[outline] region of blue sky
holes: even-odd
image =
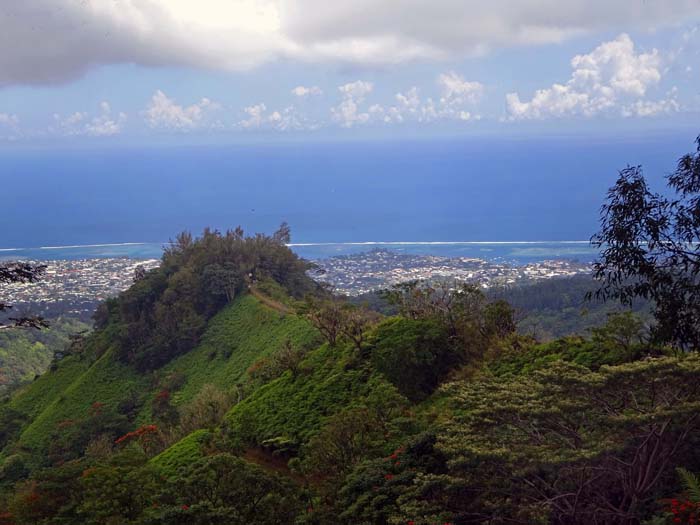
[[[519,2],[467,0],[197,0],[28,0],[0,9],[0,143],[9,148],[38,144],[92,144],[210,142],[294,137],[300,139],[475,135],[494,133],[524,134],[584,132],[599,129],[634,132],[695,127],[700,110],[700,5],[696,0],[523,0]]]

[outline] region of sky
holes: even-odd
[[[694,0],[335,0],[8,0],[0,4],[0,148],[61,144],[94,145],[269,140],[273,137],[305,140],[423,136],[575,134],[599,130],[634,132],[696,127],[700,111],[700,1]]]

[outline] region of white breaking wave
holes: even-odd
[[[570,241],[374,241],[352,242],[332,242],[310,243],[290,243],[286,245],[289,247],[335,246],[361,246],[384,245],[525,245],[554,244],[590,244],[589,240],[572,240]]]
[[[43,250],[71,249],[102,247],[131,246],[136,246],[145,245],[149,243],[137,243],[133,242],[131,243],[120,243],[98,244],[78,245],[56,246],[44,246],[37,248]],[[29,249],[38,249],[36,248],[26,248]]]
[[[564,241],[375,241],[341,242],[327,242],[289,243],[285,246],[292,247],[339,246],[402,246],[421,245],[428,246],[453,245],[457,246],[462,245],[539,245],[543,244],[552,245],[575,245],[590,244],[590,240],[568,240]],[[131,246],[164,245],[170,244],[169,242],[157,243],[135,242],[128,242],[124,243],[112,243],[77,245],[51,246],[46,246],[27,248],[0,248],[0,252],[24,251],[29,250],[50,250]]]

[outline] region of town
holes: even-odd
[[[338,256],[314,261],[319,269],[312,274],[315,279],[332,287],[337,293],[356,296],[406,281],[448,279],[475,283],[484,288],[517,285],[544,279],[569,276],[591,272],[588,264],[565,259],[539,261],[521,264],[498,259],[490,260],[474,258],[407,254],[381,249],[352,255]],[[41,280],[35,283],[5,285],[1,291],[7,302],[14,305],[14,313],[26,309],[50,317],[67,315],[88,320],[99,302],[124,290],[132,284],[137,268],[154,269],[160,262],[156,259],[108,258],[89,259],[41,261],[47,266]]]
[[[109,297],[116,295],[130,286],[133,282],[137,268],[141,267],[146,271],[158,266],[159,259],[110,258],[95,258],[91,259],[32,261],[38,264],[44,264],[46,268],[40,280],[33,283],[16,283],[0,286],[0,291],[4,300],[13,306],[13,315],[26,309],[49,318],[63,315],[88,320],[98,303]]]
[[[355,296],[403,282],[415,280],[439,280],[446,279],[470,282],[477,284],[483,288],[517,285],[549,278],[564,277],[591,272],[590,265],[572,260],[564,259],[539,261],[522,264],[501,260],[488,260],[476,258],[405,254],[387,250],[380,249],[358,254],[334,257],[316,261],[320,268],[316,280],[326,283],[338,292],[346,295]]]

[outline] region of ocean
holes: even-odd
[[[330,257],[348,255],[381,249],[407,254],[432,255],[448,257],[464,257],[506,262],[517,265],[537,261],[552,259],[569,259],[587,263],[593,261],[599,252],[586,241],[575,242],[569,241],[558,242],[371,242],[349,243],[320,243],[290,244],[290,248],[303,257],[310,259],[322,259]],[[114,244],[59,246],[13,249],[0,249],[0,260],[26,259],[33,260],[54,260],[126,257],[144,259],[155,259],[161,256],[164,244],[160,243],[126,243]]]
[[[555,258],[559,257],[590,258],[593,252],[586,242],[597,229],[599,209],[608,188],[614,183],[618,170],[628,164],[644,164],[653,186],[662,189],[663,177],[674,166],[676,158],[690,149],[689,138],[597,140],[577,138],[504,139],[492,137],[478,139],[297,144],[291,143],[198,147],[115,148],[100,150],[42,150],[4,151],[0,158],[1,257],[65,258],[88,255],[150,257],[159,254],[163,244],[182,230],[197,232],[208,226],[222,230],[240,225],[248,232],[271,232],[284,220],[291,225],[294,246],[302,255],[313,258],[383,247],[408,252],[471,256]],[[452,244],[458,242],[480,242],[486,244]]]

